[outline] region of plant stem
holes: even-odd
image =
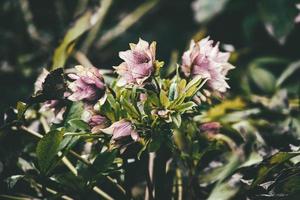
[[[166,172],[166,165],[168,158],[169,150],[166,146],[166,144],[162,143],[160,149],[156,152],[156,156],[154,162],[154,181],[155,195],[155,199],[158,200],[162,199],[166,199],[166,189],[167,189],[166,185],[167,181]]]
[[[176,169],[177,182],[178,196],[178,200],[182,200],[182,195],[183,191],[182,186],[182,177],[180,169]]]
[[[50,193],[55,194],[59,193],[58,192],[50,188],[46,187],[45,186],[45,190]],[[74,199],[70,197],[65,195],[62,195],[61,198],[67,200],[72,200]],[[37,183],[37,186],[41,188],[43,188],[43,186],[42,185]]]
[[[153,200],[154,199],[153,194],[153,182],[152,184],[153,176],[153,161],[154,157],[153,153],[149,153],[148,166],[147,168],[146,166],[146,173],[145,173],[147,185],[148,196],[149,200]]]

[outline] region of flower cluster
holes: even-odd
[[[87,112],[89,116],[83,120],[82,124],[72,130],[82,129],[84,122],[90,128],[90,132],[94,134],[108,133],[110,136],[112,144],[119,145],[140,141],[146,144],[156,132],[165,132],[166,136],[175,127],[179,128],[183,120],[181,116],[185,113],[198,113],[193,110],[202,101],[196,101],[196,93],[203,94],[224,93],[229,86],[226,81],[227,72],[234,67],[228,62],[230,53],[226,52],[220,52],[219,47],[219,43],[215,44],[208,37],[198,42],[191,41],[190,48],[183,53],[181,67],[182,72],[185,76],[181,77],[181,72],[177,71],[176,76],[170,79],[161,77],[159,71],[160,65],[158,68],[156,57],[156,42],[150,44],[140,38],[137,44],[130,44],[130,50],[119,52],[119,57],[124,61],[114,69],[118,77],[112,84],[105,85],[104,81],[104,77],[97,68],[93,67],[75,66],[74,72],[66,75],[69,79],[67,86],[67,90],[65,93],[65,101],[68,100],[74,103],[83,102],[83,109]],[[48,102],[44,103],[43,108],[48,108],[56,113],[60,113],[58,117],[62,119],[61,109],[64,113],[66,108],[62,109],[58,100],[53,100]],[[201,126],[200,130],[207,132],[216,132],[220,126],[216,123],[209,123]],[[36,83],[36,90],[40,89],[42,84],[49,72],[44,71]],[[201,89],[205,84],[211,90]],[[207,98],[212,95],[206,95]],[[70,124],[74,124],[73,120]]]

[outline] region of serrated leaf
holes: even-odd
[[[65,120],[65,124],[66,126],[68,122],[73,119],[81,119],[82,114],[84,109],[84,106],[82,102],[73,102],[66,116]]]
[[[36,150],[36,153],[39,167],[40,171],[44,174],[47,174],[56,163],[54,162],[55,158],[56,157],[59,150],[60,144],[63,138],[63,131],[55,130],[51,130],[53,131],[48,132],[38,143]]]
[[[68,124],[73,128],[76,130],[80,130],[83,131],[88,130],[90,128],[88,124],[84,121],[80,119],[72,119],[68,121]]]
[[[91,169],[95,171],[97,173],[101,173],[106,171],[113,163],[115,158],[116,158],[117,152],[116,150],[109,152],[105,152],[98,154],[96,158],[91,167]]]

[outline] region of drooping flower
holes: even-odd
[[[139,136],[137,132],[134,128],[132,123],[126,120],[123,119],[114,123],[109,127],[105,129],[102,129],[101,131],[108,134],[112,134],[112,140],[116,142],[120,142],[121,140],[126,139],[131,137],[132,140],[137,141],[139,140]]]
[[[71,94],[67,98],[72,101],[77,101],[84,100],[88,102],[92,102],[97,100],[101,98],[103,95],[105,91],[105,84],[102,76],[97,68],[93,67],[84,67],[80,65],[74,67],[78,71],[74,74],[68,74],[68,77],[72,79],[73,81],[67,87],[71,90]]]
[[[183,54],[182,59],[182,63],[181,68],[183,72],[187,76],[200,76],[205,79],[208,79],[208,86],[213,90],[221,93],[226,92],[226,90],[229,86],[226,81],[227,80],[226,76],[229,70],[235,67],[228,62],[230,56],[230,52],[219,52],[219,43],[213,45],[214,42],[207,37],[196,43],[196,42],[192,40],[189,49]]]
[[[101,131],[101,129],[103,129],[107,127],[108,123],[108,119],[104,116],[97,114],[96,115],[92,115],[88,122],[88,123],[92,129],[91,130],[92,133],[97,133]]]
[[[66,110],[66,106],[64,100],[47,100],[47,101],[43,103],[39,111],[40,112],[44,112],[51,111],[53,112],[52,116],[50,115],[47,116],[48,121],[51,123],[61,123],[59,122],[63,121],[63,114],[64,114]]]
[[[140,38],[137,44],[130,44],[130,50],[119,52],[119,57],[124,61],[119,66],[115,67],[117,73],[120,77],[117,83],[118,86],[123,86],[127,84],[133,84],[142,85],[151,75],[154,71],[155,59],[156,43],[152,42],[150,46],[148,42],[141,39]]]

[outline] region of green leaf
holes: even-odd
[[[25,177],[25,175],[15,175],[8,177],[5,181],[7,184],[9,189],[11,189],[15,186],[18,181],[24,179]]]
[[[88,130],[90,128],[88,124],[84,121],[80,119],[72,119],[68,121],[68,124],[73,128],[76,130],[80,130],[83,131]]]
[[[168,97],[165,91],[163,90],[161,90],[160,93],[160,101],[162,105],[166,108],[170,105],[170,102]]]
[[[36,149],[36,153],[39,167],[40,171],[44,174],[47,174],[55,164],[54,160],[59,150],[60,144],[63,138],[63,131],[55,130],[51,130],[53,131],[48,132],[39,142]]]
[[[57,69],[55,68],[63,67],[69,55],[71,54],[75,44],[75,40],[78,39],[81,35],[94,26],[97,22],[100,16],[99,12],[100,8],[99,7],[96,11],[88,10],[84,13],[72,23],[72,25],[67,31],[62,41],[58,47],[55,50],[53,58],[53,62],[52,69]]]
[[[222,11],[226,5],[228,1],[229,0],[197,0],[192,3],[192,5],[195,15],[195,20],[200,23],[204,23],[209,21],[210,20]]]
[[[177,89],[177,85],[175,81],[173,81],[170,86],[169,92],[168,99],[172,101],[176,98],[177,98],[178,94]]]
[[[73,119],[81,119],[82,114],[84,109],[84,106],[82,102],[73,102],[72,105],[69,110],[66,116],[65,120],[65,124],[66,126],[68,122]]]
[[[108,169],[113,163],[117,155],[117,151],[116,150],[109,152],[109,151],[98,154],[96,158],[91,167],[91,169],[95,171],[97,173],[102,173],[108,170]]]
[[[210,195],[207,199],[208,200],[228,200],[232,199],[237,192],[238,192],[239,188],[240,187],[233,187],[228,184],[229,183],[223,182],[225,183],[219,184],[212,190],[212,191]]]
[[[182,113],[186,111],[190,110],[195,106],[197,105],[193,102],[191,101],[189,102],[183,103],[175,107],[175,110],[180,112]]]
[[[276,87],[280,87],[283,82],[290,76],[294,74],[298,74],[299,74],[300,66],[300,61],[296,61],[296,62],[291,63],[283,72],[277,80],[276,83]],[[298,73],[297,72],[298,69]]]
[[[16,105],[17,111],[17,116],[18,120],[21,120],[27,108],[27,107],[26,103],[20,101],[18,102],[17,103],[17,107]]]
[[[198,90],[200,88],[198,88],[202,80],[201,76],[197,76],[191,80],[186,86],[185,91],[184,91],[186,95],[186,97],[190,97],[194,95]]]
[[[123,99],[125,98],[121,99],[122,105],[123,107],[127,112],[130,116],[136,119],[138,119],[140,116],[139,112],[137,110],[134,106],[134,105],[130,103],[125,99]]]
[[[258,173],[256,177],[253,182],[252,181],[251,187],[254,187],[259,184],[263,182],[267,176],[269,172],[271,172],[274,168],[283,163],[287,161],[296,156],[300,155],[300,153],[298,152],[279,152],[269,158],[265,160],[260,164],[258,169]]]
[[[173,123],[177,126],[178,129],[181,125],[182,120],[181,115],[182,114],[178,113],[176,114],[171,116],[172,118]]]
[[[269,34],[275,38],[280,44],[284,44],[286,40],[287,37],[294,28],[295,25],[294,20],[298,12],[297,11],[296,6],[295,6],[297,2],[293,0],[262,0],[264,1],[259,1],[258,7],[260,16]]]
[[[274,91],[275,87],[276,80],[273,74],[265,69],[256,65],[251,65],[249,69],[250,71],[250,75],[252,79],[259,88],[264,91],[269,93],[273,91]]]

